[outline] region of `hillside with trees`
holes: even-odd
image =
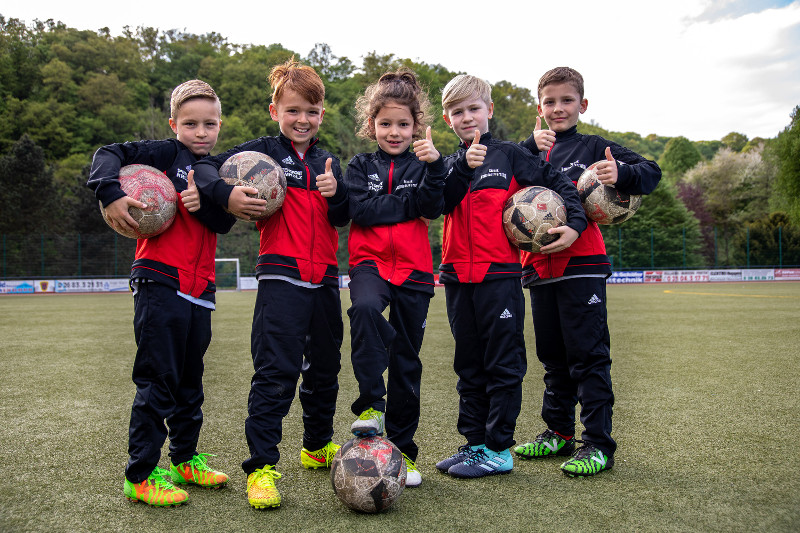
[[[326,83],[325,120],[319,134],[323,147],[339,155],[343,166],[356,153],[375,150],[371,144],[356,137],[354,102],[367,86],[388,70],[403,66],[413,69],[427,88],[434,106],[434,116],[441,116],[441,88],[457,73],[441,66],[366,51],[360,64],[337,55],[323,42],[306,51],[288,50],[279,44],[260,46],[232,43],[217,33],[201,35],[146,27],[126,28],[122,35],[72,28],[51,20],[29,23],[0,15],[0,204],[0,233],[3,237],[3,277],[39,275],[29,264],[43,265],[74,253],[57,247],[83,242],[77,261],[59,263],[57,275],[119,275],[104,266],[89,267],[92,260],[108,254],[108,245],[91,236],[110,238],[113,233],[103,222],[93,195],[85,185],[93,153],[99,146],[115,142],[173,137],[167,122],[171,90],[186,79],[199,78],[213,85],[223,104],[223,126],[215,154],[258,136],[278,134],[277,124],[269,118],[267,75],[272,67],[293,56],[314,67]],[[638,214],[624,225],[603,228],[609,252],[618,267],[684,267],[746,264],[800,264],[800,113],[795,109],[786,128],[772,139],[751,139],[734,131],[717,141],[692,142],[684,137],[641,136],[632,132],[611,132],[594,123],[579,124],[580,132],[599,134],[660,163],[665,178],[654,194],[646,198]],[[496,137],[519,142],[530,135],[537,117],[535,92],[502,80],[493,85],[495,112],[489,128]],[[255,225],[239,221],[231,234],[220,238],[218,256],[241,258],[244,273],[251,271],[257,252]],[[457,138],[441,119],[433,121],[433,141],[444,155],[457,149]],[[124,264],[133,249],[133,241],[114,239],[115,262]],[[441,218],[430,226],[435,266],[440,252]],[[748,244],[758,235],[757,258],[742,255],[744,239]],[[346,271],[346,229],[340,238],[340,270]],[[773,249],[778,231],[785,241],[778,257]]]

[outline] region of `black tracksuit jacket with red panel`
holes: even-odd
[[[442,158],[431,164],[422,162],[409,150],[393,157],[379,148],[376,152],[359,154],[352,158],[346,170],[345,178],[349,193],[351,224],[349,238],[349,268],[375,268],[381,278],[396,286],[432,293],[434,288],[432,257],[427,224],[419,218],[434,219],[440,217],[443,207],[443,192],[446,169]]]
[[[338,233],[334,226],[345,226],[349,220],[347,187],[343,180],[338,158],[317,146],[318,139],[314,139],[302,158],[295,149],[290,139],[281,134],[274,137],[262,137],[239,145],[221,154],[200,161],[194,166],[196,183],[199,189],[226,205],[233,187],[219,178],[218,170],[229,157],[243,151],[256,151],[270,156],[282,167],[287,181],[286,197],[280,210],[266,219],[256,222],[260,232],[259,255],[255,269],[256,274],[280,275],[312,283],[339,286],[337,253]],[[324,172],[327,158],[332,158],[332,170],[337,183],[335,196],[328,198],[322,197],[316,186],[316,177]]]
[[[548,152],[539,152],[532,135],[521,144],[568,176],[575,187],[580,176],[591,164],[605,159],[605,147],[611,147],[611,152],[618,165],[618,180],[614,187],[627,194],[650,194],[656,187],[661,177],[661,171],[657,164],[615,143],[596,135],[577,134],[577,125],[564,132],[557,132],[555,143]],[[611,275],[611,266],[598,224],[590,219],[588,227],[570,247],[559,252],[548,254],[522,252],[523,273],[522,278],[523,286],[556,277],[604,274]]]
[[[518,144],[494,139],[490,133],[484,133],[479,142],[487,147],[484,163],[474,170],[467,165],[465,156],[468,146],[462,142],[459,150],[445,159],[448,174],[446,179],[445,194],[442,263],[439,268],[441,283],[480,283],[486,280],[513,277],[519,278],[521,274],[520,252],[507,238],[503,229],[502,212],[506,200],[520,189],[529,186],[542,186],[557,192],[564,201],[567,213],[567,225],[580,233],[587,227],[586,216],[575,187],[566,176]]]
[[[237,219],[226,212],[201,191],[201,208],[190,214],[178,197],[175,220],[165,232],[157,236],[138,240],[130,279],[149,279],[174,288],[185,294],[211,302],[215,302],[215,271],[216,233],[227,233]],[[104,207],[125,195],[120,186],[119,173],[121,167],[133,164],[149,165],[164,172],[173,184],[178,194],[187,189],[187,175],[193,164],[199,160],[190,150],[176,139],[165,139],[112,144],[99,148],[94,156],[87,186],[94,190],[96,196]]]

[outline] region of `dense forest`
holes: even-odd
[[[223,126],[215,154],[257,136],[278,134],[277,124],[269,118],[269,69],[293,56],[316,69],[326,83],[325,119],[319,134],[323,147],[339,155],[344,166],[355,153],[375,150],[371,144],[356,137],[354,102],[367,86],[387,70],[405,66],[415,71],[428,90],[436,117],[441,116],[440,96],[443,86],[456,74],[445,67],[367,52],[359,65],[346,57],[339,57],[323,42],[307,52],[290,50],[278,44],[259,46],[232,43],[217,33],[201,35],[146,27],[126,28],[122,35],[111,35],[107,28],[96,31],[73,29],[53,20],[28,22],[0,17],[0,203],[3,267],[0,277],[31,276],[25,265],[35,260],[45,275],[45,264],[74,253],[66,249],[76,241],[84,243],[77,269],[60,263],[56,275],[110,275],[118,273],[87,268],[93,258],[109,255],[105,243],[87,254],[95,235],[108,239],[113,233],[102,220],[92,193],[85,185],[93,152],[102,145],[131,140],[173,137],[168,122],[170,92],[177,84],[195,77],[209,82],[219,94],[223,109]],[[750,138],[734,131],[719,140],[694,142],[685,138],[606,131],[598,123],[579,124],[579,132],[602,135],[660,163],[665,177],[634,218],[620,226],[603,227],[608,250],[618,268],[800,264],[800,111],[787,109],[787,126],[772,139]],[[531,134],[536,118],[536,94],[502,80],[492,86],[496,110],[489,126],[495,137],[519,142]],[[239,221],[230,235],[220,237],[218,257],[241,257],[244,272],[251,270],[257,251],[255,225]],[[433,122],[433,140],[445,155],[457,149],[457,138],[441,119]],[[437,266],[442,220],[431,223],[431,240]],[[114,240],[114,254],[131,255],[133,243]],[[340,270],[346,271],[346,228],[340,238]]]

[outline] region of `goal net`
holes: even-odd
[[[215,273],[216,279],[215,283],[218,290],[232,290],[241,291],[240,264],[238,258],[215,258]]]

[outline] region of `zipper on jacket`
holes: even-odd
[[[311,179],[310,169],[306,162],[305,158],[313,143],[308,146],[302,157],[298,153],[292,140],[291,145],[296,155],[303,165],[306,171],[306,179],[307,183],[306,188],[308,205],[311,212],[311,236],[309,250],[309,258],[311,265],[311,277],[309,281],[313,281],[314,271],[314,265],[315,265],[313,252],[315,239],[316,219],[315,211],[313,206],[313,202],[310,179]]]
[[[388,224],[388,228],[390,251],[392,262],[392,267],[387,281],[390,282],[394,274],[396,266],[396,253],[393,241],[392,224]],[[390,163],[388,178],[388,194],[392,195],[392,185],[394,165],[394,159],[392,159]]]
[[[467,199],[466,210],[468,229],[467,233],[468,237],[469,255],[469,268],[468,283],[472,283],[474,259],[474,241],[472,231],[472,217],[471,202],[472,182],[470,182],[466,199]]]

